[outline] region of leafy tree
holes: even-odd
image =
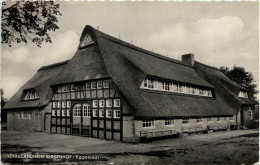
[[[2,39],[1,43],[7,44],[11,47],[13,42],[19,43],[23,43],[27,44],[28,40],[30,40],[38,46],[40,47],[43,41],[51,43],[51,39],[48,32],[58,30],[59,28],[57,24],[58,22],[57,16],[61,16],[61,13],[59,11],[59,4],[56,4],[52,1],[15,1],[17,2],[8,1],[8,5],[6,1],[2,3],[2,20],[1,24],[2,28],[2,33],[1,35]]]
[[[227,77],[238,84],[247,88],[252,95],[254,99],[257,97],[253,96],[259,92],[256,89],[257,85],[253,83],[255,82],[255,81],[253,76],[251,72],[247,72],[243,67],[236,66],[234,65],[230,70],[229,67],[223,67],[225,66],[220,67],[220,71],[224,73]]]

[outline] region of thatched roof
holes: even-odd
[[[254,104],[251,99],[242,99],[238,97],[239,90],[246,90],[230,80],[217,69],[197,62],[192,66],[186,64],[180,61],[169,58],[143,49],[117,39],[101,32],[95,29],[90,26],[86,26],[83,32],[80,40],[82,41],[87,32],[93,39],[95,44],[79,49],[71,60],[59,70],[59,74],[55,74],[54,79],[45,86],[46,90],[52,85],[88,80],[100,78],[111,77],[122,96],[129,104],[132,108],[132,113],[137,117],[167,117],[172,116],[176,117],[187,116],[201,116],[234,115],[238,109],[242,104]],[[146,76],[153,76],[185,83],[212,89],[215,93],[215,98],[209,98],[187,95],[183,95],[172,93],[159,92],[140,89],[140,85]],[[33,87],[32,79],[26,84]],[[36,75],[42,72],[40,70]]]

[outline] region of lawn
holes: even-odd
[[[141,164],[139,163],[148,164],[252,164],[258,162],[259,156],[259,130],[241,130],[222,132],[216,132],[208,134],[197,134],[182,138],[176,138],[154,141],[147,143],[142,143],[136,144],[107,140],[67,135],[56,134],[9,131],[5,130],[1,132],[1,142],[2,162],[9,163],[35,163],[39,164],[46,163],[60,163],[69,162],[100,164],[100,163],[109,164]]]

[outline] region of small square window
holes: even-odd
[[[120,99],[115,99],[114,102],[114,107],[120,107]]]
[[[91,84],[91,89],[96,89],[97,87],[97,85],[96,81],[92,81]]]
[[[104,109],[100,109],[99,112],[99,117],[104,117]]]
[[[98,110],[97,109],[93,109],[93,117],[97,117],[98,115]]]
[[[104,80],[103,83],[103,87],[105,88],[109,88],[109,80]]]
[[[93,100],[93,107],[98,107],[98,100]]]
[[[104,100],[99,100],[99,107],[104,107]]]
[[[106,99],[106,107],[112,107],[112,99],[108,99],[107,101]]]
[[[97,87],[98,89],[102,88],[102,80],[98,81],[97,82]]]
[[[114,110],[114,118],[120,118],[121,116],[121,111],[119,110]]]
[[[107,118],[111,118],[112,116],[112,110],[106,110],[106,116]]]

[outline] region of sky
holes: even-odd
[[[13,44],[11,48],[6,45],[2,45],[1,54],[1,86],[4,90],[4,96],[8,99],[15,94],[15,92],[33,76],[41,66],[47,65],[70,59],[76,52],[81,34],[86,25],[90,25],[95,28],[98,26],[101,31],[112,36],[117,37],[126,42],[131,42],[135,45],[143,48],[175,59],[180,60],[182,54],[193,53],[196,60],[215,67],[226,66],[231,67],[235,65],[244,67],[247,71],[252,72],[258,86],[259,86],[259,6],[257,2],[64,2],[55,1],[60,4],[60,11],[63,15],[58,17],[59,23],[59,29],[55,33],[51,33],[52,43],[44,43],[41,48],[32,43],[24,44]]]

